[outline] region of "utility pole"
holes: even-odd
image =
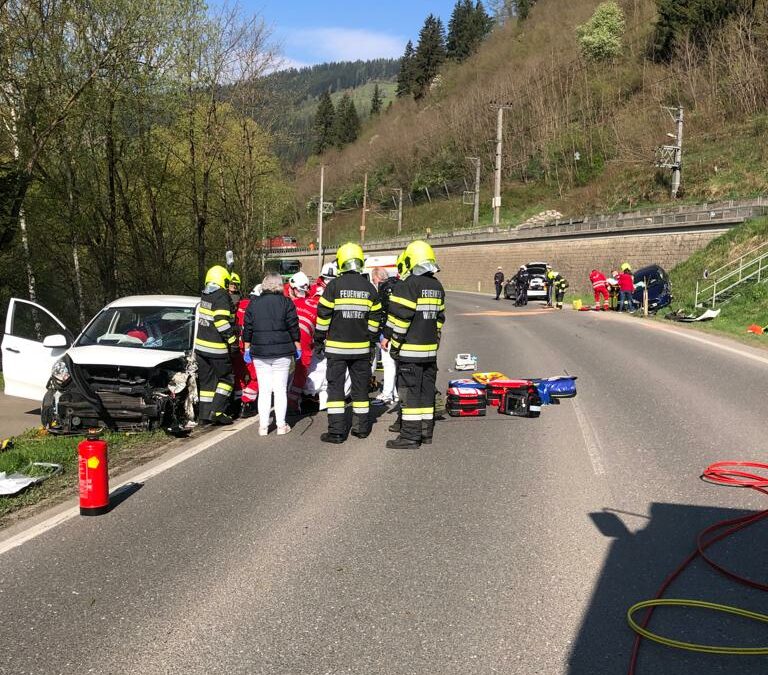
[[[496,149],[495,166],[495,181],[494,196],[492,204],[494,209],[493,224],[497,228],[500,223],[501,195],[501,182],[502,160],[503,138],[503,125],[504,109],[510,107],[498,104],[497,119]]]
[[[676,107],[663,107],[671,116],[676,125],[676,133],[667,133],[667,136],[675,140],[675,145],[665,145],[657,148],[657,157],[656,166],[662,168],[668,168],[673,170],[671,189],[671,196],[674,200],[677,198],[682,178],[682,154],[683,126],[684,114],[682,106]]]
[[[365,241],[367,202],[368,174],[367,172],[365,173],[364,182],[363,205],[361,222],[360,229],[360,239],[362,245]]]
[[[481,164],[481,161],[479,157],[467,157],[468,160],[474,163],[475,167],[474,205],[473,216],[473,226],[478,228],[479,220],[480,194]]]
[[[676,142],[675,165],[673,168],[672,191],[672,198],[676,199],[681,182],[682,151],[683,129],[683,109],[680,105],[677,110],[676,125]]]
[[[399,236],[402,231],[403,207],[403,191],[402,187],[397,189],[398,195],[398,225],[397,232]]]
[[[321,165],[320,182],[320,197],[318,207],[317,234],[318,242],[318,272],[317,276],[319,277],[322,271],[323,259],[323,222],[324,200],[324,165]]]

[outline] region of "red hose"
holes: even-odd
[[[759,590],[768,591],[768,584],[746,578],[725,568],[709,557],[706,551],[709,547],[735,533],[768,517],[768,509],[736,518],[722,521],[709,526],[698,535],[696,549],[667,577],[658,590],[654,599],[662,598],[670,586],[695,559],[700,557],[715,570],[735,581]],[[748,468],[768,472],[768,464],[754,462],[722,461],[711,464],[702,474],[702,480],[718,485],[748,488],[768,496],[768,477],[741,469]],[[637,633],[634,642],[628,671],[628,675],[635,675],[642,636]],[[652,617],[655,608],[651,607],[646,612],[641,625],[645,629]]]

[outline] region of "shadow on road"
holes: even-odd
[[[142,483],[130,482],[112,491],[109,496],[109,507],[107,512],[110,513],[120,506],[125,501],[141,489],[145,485]]]
[[[746,511],[676,504],[653,503],[648,518],[609,509],[589,515],[598,530],[613,541],[569,658],[568,675],[587,675],[627,673],[635,634],[627,626],[626,611],[636,602],[653,598],[663,582],[694,549],[697,533],[714,523],[744,515]],[[686,642],[749,647],[768,646],[768,625],[719,613],[683,608],[662,608],[656,611],[648,628],[654,632]],[[711,655],[673,649],[645,640],[640,648],[637,675],[707,675],[711,673],[768,674],[768,657]],[[693,599],[730,605],[766,614],[768,594],[737,583],[718,573],[702,560],[697,558],[663,597]],[[768,566],[765,553],[768,549],[768,526],[762,521],[709,548],[713,558],[734,572],[760,582],[768,582]],[[639,524],[640,528],[632,532],[625,523]],[[641,620],[644,613],[638,612],[635,619]]]

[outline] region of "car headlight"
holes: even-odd
[[[53,379],[57,384],[62,385],[66,384],[69,380],[71,376],[67,363],[63,360],[59,360],[53,366],[51,375]]]

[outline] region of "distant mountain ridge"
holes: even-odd
[[[325,92],[330,93],[336,105],[344,93],[348,93],[355,104],[359,116],[363,119],[369,118],[370,104],[375,85],[379,85],[384,107],[395,99],[396,80],[400,69],[400,59],[380,59],[325,63],[303,68],[291,68],[271,73],[263,78],[263,84],[275,104],[285,106],[287,114],[279,115],[280,127],[275,140],[275,150],[288,166],[304,160],[311,155],[313,142],[312,133],[312,122],[318,106],[318,98]]]
[[[307,99],[316,98],[325,92],[333,93],[357,88],[374,81],[380,82],[395,81],[400,70],[400,59],[381,59],[340,62],[331,62],[300,68],[291,68],[274,72],[264,78],[273,90],[290,93],[293,101],[299,103]]]

